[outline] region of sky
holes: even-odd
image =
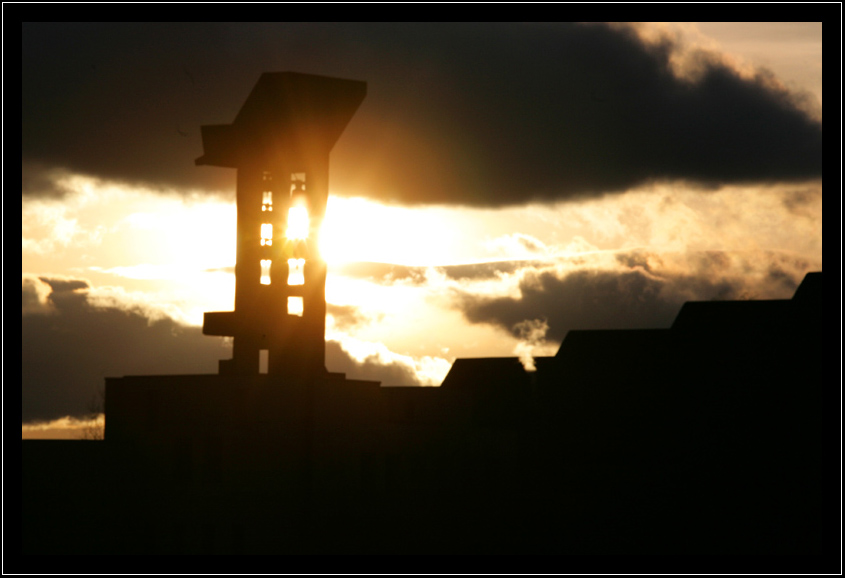
[[[367,81],[368,95],[331,153],[328,210],[320,239],[329,267],[326,367],[354,378],[379,380],[386,385],[439,385],[456,357],[519,356],[529,367],[534,356],[553,355],[570,329],[668,328],[685,300],[790,298],[806,272],[822,270],[822,24],[782,23],[494,24],[22,24],[22,437],[80,437],[97,413],[105,376],[216,373],[218,360],[231,357],[231,342],[201,334],[202,313],[233,309],[235,245],[235,170],[193,165],[203,152],[199,126],[231,123],[262,71],[291,71]]]

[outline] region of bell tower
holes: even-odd
[[[204,152],[195,164],[235,168],[237,172],[237,248],[235,304],[233,312],[205,312],[203,334],[233,337],[233,357],[219,362],[220,375],[258,375],[262,351],[267,356],[267,374],[292,378],[325,375],[325,295],[326,265],[320,253],[318,236],[325,213],[328,193],[329,153],[366,95],[366,83],[290,72],[263,73],[232,124],[201,126]]]

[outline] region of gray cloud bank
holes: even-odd
[[[594,24],[168,24],[23,24],[22,123],[24,193],[61,195],[48,177],[60,169],[156,186],[233,190],[233,171],[193,167],[193,159],[202,154],[199,125],[231,122],[261,72],[289,70],[364,80],[369,84],[369,95],[332,154],[332,189],[404,204],[434,203],[485,206],[515,205],[534,200],[549,201],[621,191],[655,180],[676,179],[706,185],[820,178],[822,126],[801,104],[808,96],[789,92],[764,71],[745,79],[713,54],[700,52],[691,56],[694,79],[679,79],[672,71],[672,55],[685,48],[672,39],[648,45],[629,27]]]
[[[216,373],[218,359],[231,357],[231,350],[221,339],[202,335],[200,328],[184,326],[165,316],[153,319],[140,308],[94,305],[89,298],[89,284],[85,280],[22,276],[22,422],[49,420],[69,415],[80,417],[89,413],[91,401],[104,385],[104,378],[131,375]],[[381,381],[386,384],[414,384],[419,383],[411,370],[399,364],[381,364],[374,358],[356,362],[335,341],[327,343],[326,366],[331,371],[345,372],[351,378]]]
[[[665,328],[670,326],[684,302],[692,300],[721,300],[790,298],[807,272],[821,269],[821,264],[797,256],[768,252],[754,253],[747,262],[741,255],[724,252],[705,252],[674,256],[643,251],[616,253],[617,266],[612,269],[591,267],[559,269],[552,265],[527,271],[519,281],[520,297],[493,297],[474,294],[470,290],[454,289],[455,304],[469,321],[494,325],[520,338],[520,322],[538,319],[548,322],[547,340],[559,343],[570,329],[610,329]]]

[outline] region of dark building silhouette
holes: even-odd
[[[289,72],[263,74],[232,124],[202,126],[202,136],[205,153],[195,164],[237,168],[237,247],[235,311],[206,313],[203,330],[206,335],[233,336],[233,358],[219,362],[221,375],[256,375],[259,371],[260,350],[267,353],[267,373],[280,377],[313,376],[325,371],[325,293],[326,265],[320,254],[318,235],[325,212],[328,194],[329,153],[366,95],[366,83]]]
[[[196,163],[238,168],[238,259],[235,312],[206,314],[204,332],[235,337],[233,359],[221,361],[219,375],[135,376],[106,379],[106,438],[104,442],[23,442],[23,552],[156,553],[490,553],[819,554],[824,540],[823,457],[838,456],[839,448],[822,434],[822,408],[828,394],[823,390],[821,273],[808,274],[791,300],[685,303],[671,328],[660,330],[569,331],[556,356],[536,359],[536,372],[527,372],[516,358],[457,359],[440,388],[390,387],[326,372],[324,365],[325,269],[313,237],[325,207],[329,151],[365,95],[365,84],[290,73],[263,75],[232,125],[203,127],[205,154]],[[290,208],[306,206],[312,221],[304,239],[285,236]],[[71,518],[84,529],[75,535],[57,532],[55,521]],[[259,372],[261,351],[268,350],[267,373]],[[287,305],[301,296],[301,314]]]

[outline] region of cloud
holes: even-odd
[[[446,279],[457,281],[468,281],[496,279],[515,272],[526,267],[541,265],[548,262],[548,258],[542,260],[507,260],[465,264],[429,267],[397,265],[393,264],[362,262],[353,262],[331,267],[331,272],[348,277],[370,281],[377,284],[386,286],[398,284],[421,286],[431,283],[431,274],[441,275]]]
[[[786,192],[783,197],[783,204],[790,213],[797,216],[805,217],[812,220],[816,219],[816,214],[812,209],[816,206],[821,206],[822,193],[820,188],[815,188],[809,187],[807,188],[800,188]]]
[[[331,371],[346,373],[347,378],[378,381],[386,385],[420,385],[419,381],[414,371],[413,367],[395,362],[384,364],[377,355],[367,357],[360,361],[353,359],[343,348],[340,342],[332,340],[326,340],[326,367]]]
[[[24,275],[22,278],[22,315],[50,313],[52,308],[49,302],[49,297],[52,290],[49,285],[37,277],[32,275]]]
[[[540,240],[530,235],[519,233],[513,233],[489,240],[485,243],[486,249],[493,254],[511,258],[518,257],[541,257],[549,254],[549,248]]]
[[[87,280],[50,277],[40,277],[38,278],[49,286],[53,294],[58,294],[72,291],[88,289],[91,286]]]
[[[790,298],[806,272],[821,269],[821,265],[799,256],[770,252],[695,252],[680,254],[634,251],[615,254],[616,267],[601,260],[581,262],[575,267],[563,261],[521,271],[518,283],[519,294],[515,296],[490,296],[473,293],[471,288],[452,288],[453,302],[469,321],[497,326],[528,345],[544,340],[560,342],[571,329],[610,329],[665,328],[670,326],[683,303],[690,300],[718,300]],[[541,319],[545,330],[541,340],[532,338]]]
[[[668,327],[681,303],[664,300],[660,294],[662,283],[639,271],[616,273],[578,271],[559,278],[552,270],[527,275],[520,284],[521,299],[506,297],[484,298],[465,297],[461,307],[468,320],[475,322],[492,322],[505,328],[516,337],[520,337],[518,328],[521,321],[547,315],[549,324],[548,338],[560,341],[569,329],[601,329],[647,327]]]
[[[331,303],[326,303],[327,313],[331,318],[333,326],[340,330],[347,330],[367,324],[373,321],[373,317],[361,311],[361,308],[353,305],[339,305]]]
[[[369,280],[380,284],[389,285],[399,282],[409,282],[413,284],[422,284],[425,280],[425,267],[418,267],[393,264],[357,261],[330,266],[330,274],[338,274],[353,278]]]
[[[231,345],[221,338],[205,336],[199,327],[189,326],[179,321],[178,312],[169,307],[159,307],[144,298],[116,288],[94,287],[86,280],[54,276],[37,276],[25,274],[22,279],[22,422],[47,421],[70,416],[78,419],[89,414],[92,395],[103,387],[105,376],[216,373],[219,359],[231,358]],[[350,378],[375,380],[388,384],[428,384],[449,369],[447,361],[403,356],[392,352],[380,344],[357,343],[339,333],[333,341],[327,341],[326,364],[330,371],[346,372]],[[333,306],[329,307],[333,316],[355,318],[355,309]],[[346,351],[358,347],[355,355]]]
[[[60,198],[73,191],[66,184],[68,179],[71,175],[68,171],[59,167],[46,165],[35,161],[23,160],[22,165],[22,190],[33,196],[48,198]]]
[[[85,280],[46,279],[36,282],[30,277],[22,286],[22,302],[32,304],[37,300],[50,308],[50,315],[32,315],[32,308],[24,308],[22,319],[22,421],[55,419],[66,415],[79,416],[87,414],[91,396],[104,385],[104,377],[130,374],[191,373],[215,372],[218,359],[226,356],[227,352],[220,339],[203,336],[199,328],[183,326],[164,314],[153,320],[143,308],[113,298],[109,304],[97,305]],[[53,288],[43,302],[44,288],[38,282]]]
[[[368,81],[368,96],[332,154],[332,190],[406,204],[451,204],[487,207],[562,200],[623,191],[652,181],[671,180],[705,185],[821,178],[821,122],[806,109],[806,96],[789,90],[768,71],[740,69],[722,55],[685,45],[680,35],[654,34],[647,41],[635,26],[594,24],[159,24],[23,24],[22,136],[25,194],[56,194],[45,171],[62,170],[173,189],[232,190],[234,171],[195,168],[192,161],[202,153],[199,125],[231,122],[262,71],[293,70]]]
[[[512,274],[524,268],[540,265],[546,262],[545,260],[508,260],[460,265],[437,267],[436,269],[440,272],[448,279],[456,281],[472,281],[496,279],[506,275]]]
[[[329,371],[338,371],[346,373],[349,379],[365,379],[379,381],[384,385],[439,385],[452,365],[443,358],[429,356],[415,357],[394,352],[388,349],[384,344],[365,341],[334,331],[331,337],[326,340],[326,366]]]
[[[225,266],[227,267],[222,267],[208,268],[203,270],[204,273],[223,273],[235,275],[235,266]]]
[[[22,439],[103,439],[98,434],[102,432],[104,427],[104,415],[100,414],[89,418],[81,418],[66,416],[51,421],[36,421],[22,424]]]

